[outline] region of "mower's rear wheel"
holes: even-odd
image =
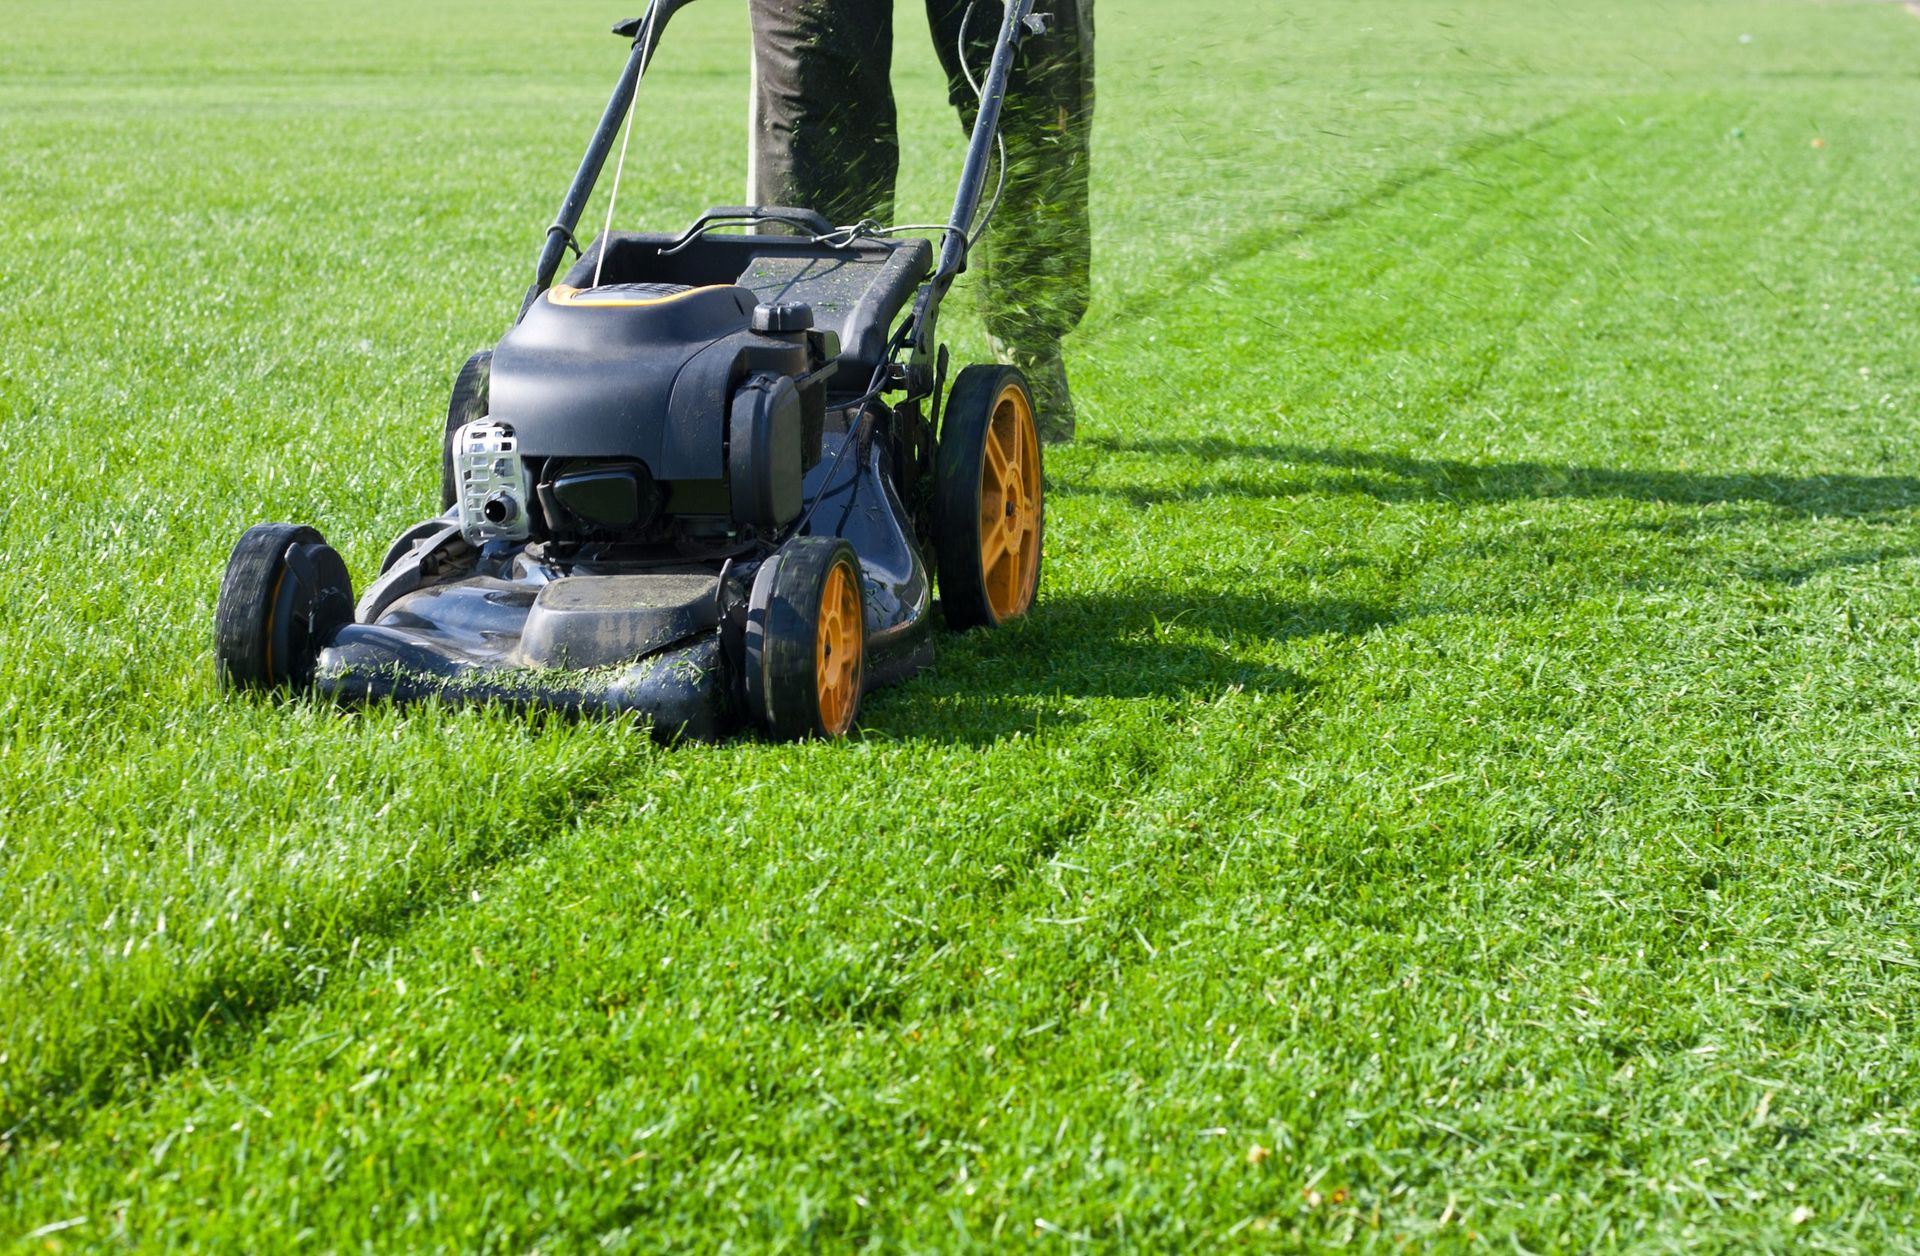
[[[864,680],[865,622],[860,562],[851,545],[839,538],[808,536],[793,539],[763,565],[753,586],[745,640],[747,695],[752,715],[768,735],[778,740],[844,736],[857,718]]]
[[[458,501],[458,487],[455,476],[453,452],[453,438],[456,431],[463,426],[486,416],[488,412],[491,350],[482,350],[475,353],[464,363],[456,377],[450,397],[443,438],[441,507],[443,511],[452,509]]]
[[[957,630],[997,625],[1028,612],[1038,593],[1045,514],[1041,454],[1029,385],[1020,371],[1010,366],[973,365],[963,369],[953,387],[942,417],[936,461],[935,543],[942,608],[949,625]]]
[[[249,528],[235,545],[224,573],[216,607],[215,636],[217,671],[223,686],[234,689],[265,689],[308,683],[320,648],[338,627],[352,621],[354,604],[349,573],[337,552],[312,527],[284,524],[262,524]]]

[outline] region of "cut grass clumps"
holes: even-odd
[[[209,651],[219,567],[243,526],[267,517],[318,523],[359,575],[434,500],[443,395],[460,360],[502,331],[621,50],[563,7],[247,10],[170,0],[137,30],[104,6],[16,20],[0,105],[8,301],[0,305],[0,550],[0,1238],[40,1246],[535,1248],[1146,1246],[1903,1249],[1914,1246],[1920,964],[1912,934],[1920,676],[1920,298],[1916,270],[1920,26],[1895,5],[1273,3],[1103,7],[1094,315],[1068,347],[1083,436],[1049,453],[1046,585],[1034,616],[996,633],[941,638],[932,671],[873,697],[848,743],[658,747],[628,726],[426,704],[403,710],[221,695]],[[690,6],[665,43],[623,194],[625,225],[671,225],[737,197],[746,23],[738,8]],[[902,19],[903,221],[944,213],[959,146],[932,52]],[[962,301],[955,357],[983,352]]]

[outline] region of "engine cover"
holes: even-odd
[[[641,461],[658,481],[723,479],[727,399],[740,350],[749,338],[754,296],[743,288],[715,285],[652,298],[596,297],[606,289],[553,288],[534,301],[523,319],[504,336],[493,353],[489,416],[512,427],[526,458],[629,458]]]

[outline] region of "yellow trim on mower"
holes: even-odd
[[[548,301],[554,305],[600,308],[623,308],[656,306],[675,302],[703,292],[726,287],[730,285],[713,285],[691,288],[683,292],[652,298],[595,298],[581,295],[592,291],[562,284],[554,286],[547,291]]]

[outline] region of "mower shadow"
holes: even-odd
[[[1920,507],[1920,477],[1845,474],[1798,476],[1624,470],[1537,462],[1483,463],[1284,443],[1249,443],[1217,438],[1182,440],[1154,438],[1122,440],[1092,438],[1084,444],[1113,452],[1212,460],[1252,459],[1285,464],[1305,473],[1292,476],[1225,476],[1168,489],[1061,486],[1066,494],[1118,495],[1139,508],[1214,495],[1271,498],[1319,494],[1357,493],[1388,502],[1445,501],[1467,504],[1532,499],[1618,499],[1682,505],[1751,504],[1822,517],[1865,518]]]
[[[1202,698],[1235,690],[1276,693],[1303,693],[1315,683],[1297,672],[1261,660],[1273,645],[1303,638],[1356,636],[1399,619],[1395,608],[1344,599],[1297,604],[1240,592],[1144,587],[1121,592],[1044,594],[1030,617],[995,631],[942,636],[933,667],[911,683],[873,695],[861,719],[868,735],[984,743],[1038,727],[1082,722],[1086,715],[1060,706],[1061,700]]]

